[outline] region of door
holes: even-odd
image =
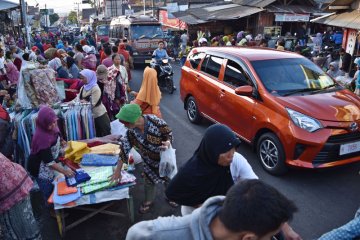
[[[253,86],[249,73],[245,69],[242,63],[231,60],[226,60],[226,65],[223,80],[223,84],[219,92],[219,102],[220,104],[219,113],[221,121],[222,122],[230,127],[234,131],[243,137],[247,140],[250,141],[252,137],[252,128],[254,119],[253,116],[253,111],[256,101],[253,97],[244,96],[240,96],[234,93],[237,87],[244,86],[248,85]]]
[[[199,106],[202,112],[208,117],[213,120],[218,121],[219,117],[218,112],[219,114],[219,92],[222,84],[219,80],[223,71],[223,66],[224,60],[223,58],[211,55],[206,55],[206,56],[201,65],[199,74],[197,75],[199,84],[198,85],[198,91],[200,92],[200,96],[198,101],[200,101]]]

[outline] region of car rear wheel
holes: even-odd
[[[261,164],[265,170],[271,174],[276,175],[280,175],[284,174],[287,170],[285,163],[285,154],[284,149],[280,141],[276,135],[272,133],[264,133],[259,139],[257,145],[257,154]]]
[[[192,97],[189,97],[186,103],[186,107],[188,119],[193,123],[198,123],[200,122],[202,117],[201,116],[199,112],[198,107],[196,103],[195,98],[191,96]]]

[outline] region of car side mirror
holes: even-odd
[[[253,87],[248,85],[246,86],[242,86],[235,89],[235,93],[238,95],[245,96],[253,96]]]

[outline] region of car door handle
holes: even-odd
[[[199,79],[200,75],[197,74],[195,78],[197,80],[195,81],[199,81]]]
[[[222,89],[220,91],[220,98],[224,97],[225,95],[225,91],[226,90]]]

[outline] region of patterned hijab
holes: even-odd
[[[81,71],[80,74],[87,79],[87,84],[84,85],[84,89],[87,91],[89,91],[94,87],[97,85],[97,80],[96,73],[94,71],[87,69],[85,69]]]
[[[160,102],[161,97],[161,93],[158,84],[157,74],[156,70],[149,67],[146,67],[144,71],[144,75],[142,84],[136,99],[140,100],[140,101],[148,103],[152,108],[153,113],[157,112],[157,108]]]

